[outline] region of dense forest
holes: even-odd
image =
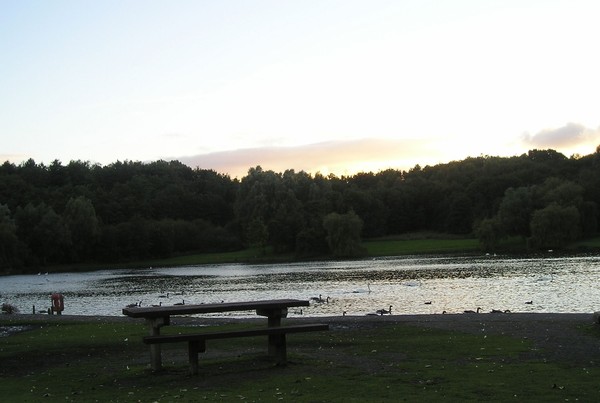
[[[242,179],[234,179],[211,170],[193,169],[177,161],[159,161],[148,163],[125,161],[103,166],[74,160],[65,165],[56,160],[47,166],[31,160],[18,165],[7,162],[0,166],[0,273],[48,265],[101,262],[122,262],[167,257],[179,254],[231,251],[247,247],[268,248],[276,253],[293,253],[298,259],[330,255],[337,257],[361,256],[361,239],[389,236],[420,231],[430,231],[478,237],[485,250],[492,250],[506,237],[521,237],[529,248],[559,248],[572,241],[597,234],[600,197],[600,145],[594,154],[568,158],[553,150],[533,150],[520,156],[508,157],[483,156],[426,167],[416,166],[408,171],[392,170],[338,177],[287,170],[283,174],[252,167]]]

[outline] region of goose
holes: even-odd
[[[526,301],[525,304],[532,305],[533,303],[532,299],[531,301]]]
[[[389,307],[389,310],[384,309],[380,309],[376,311],[377,314],[382,315],[387,314],[391,314],[392,306],[391,304]]]
[[[160,303],[158,305],[154,304],[150,306],[154,307],[161,307],[162,306],[162,302],[158,302]]]
[[[427,301],[423,303],[426,305],[431,305],[432,303],[432,301]]]
[[[483,309],[480,307],[478,307],[476,311],[470,310],[466,310],[463,312],[467,314],[474,313],[478,313]]]
[[[160,295],[157,297],[162,298],[169,298],[169,294],[168,292],[164,295]]]
[[[329,303],[329,302],[331,298],[329,296],[324,299],[323,300],[321,293],[318,298],[316,297],[311,298],[312,301],[320,303]]]
[[[133,303],[126,305],[126,307],[131,308],[136,307],[140,307],[142,303],[141,299],[139,302],[135,303]]]
[[[185,300],[182,299],[182,301],[174,304],[175,305],[185,305]]]

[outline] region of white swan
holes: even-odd
[[[367,289],[362,288],[360,289],[356,289],[351,292],[354,293],[371,293],[370,284],[369,282],[367,285]]]

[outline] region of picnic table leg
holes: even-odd
[[[161,348],[160,344],[150,344],[150,361],[152,370],[157,371],[161,369],[162,367]],[[150,336],[155,336],[160,334],[160,327],[167,325],[169,325],[169,317],[160,317],[156,318],[146,319],[147,324],[149,329]]]
[[[190,340],[188,348],[188,356],[190,367],[190,371],[191,375],[198,375],[198,353],[206,351],[206,344],[205,340]]]
[[[281,339],[281,335],[268,335],[268,354],[273,357],[280,363],[282,353],[281,352],[281,345],[283,345],[283,358],[285,363],[285,335],[283,335],[283,342]],[[288,312],[288,308],[280,308],[282,309],[264,311],[262,310],[257,310],[257,314],[261,316],[267,316],[268,320],[268,327],[281,327],[281,319],[287,317]]]
[[[286,335],[287,334],[283,333],[278,335],[269,335],[269,355],[273,357],[278,365],[282,365],[286,363],[287,359],[286,346]]]

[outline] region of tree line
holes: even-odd
[[[189,167],[178,161],[117,162],[104,166],[83,161],[72,161],[65,165],[56,160],[46,165],[30,160],[18,165],[7,162],[0,166],[0,271],[5,272],[54,264],[101,262],[120,262],[167,257],[179,254],[233,251],[247,247],[270,248],[276,253],[292,253],[298,258],[327,256],[352,257],[363,255],[361,239],[381,237],[420,231],[431,231],[478,237],[484,249],[492,251],[506,237],[521,236],[530,248],[560,248],[572,241],[597,234],[600,197],[600,145],[594,154],[569,158],[553,150],[532,150],[520,156],[508,157],[481,156],[423,168],[418,165],[407,171],[391,169],[345,176],[311,174],[289,170],[279,173],[254,166],[241,180],[210,170]]]

